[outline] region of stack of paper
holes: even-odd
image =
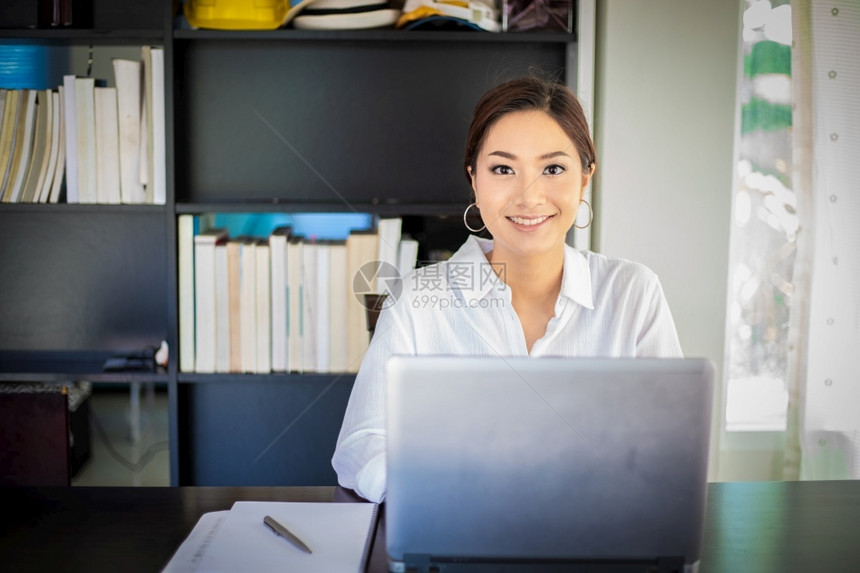
[[[364,571],[375,528],[378,505],[369,503],[254,502],[236,502],[229,511],[205,513],[163,570],[167,573],[201,571],[215,573],[222,572],[253,571],[257,573],[292,571],[300,571],[308,573],[357,572]],[[311,553],[307,553],[272,531],[263,521],[267,514],[286,527],[311,549]]]

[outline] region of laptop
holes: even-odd
[[[386,364],[387,449],[386,541],[390,572],[648,571],[697,571],[702,546],[714,367],[707,359],[502,358],[498,357],[394,356]]]

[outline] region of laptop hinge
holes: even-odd
[[[403,560],[395,570],[400,573],[519,573],[538,570],[542,573],[671,573],[696,573],[698,569],[698,562],[691,565],[686,563],[684,557],[665,557],[645,559],[527,559],[449,558],[437,557],[426,554],[405,554]]]

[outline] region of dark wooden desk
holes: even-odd
[[[227,509],[237,500],[313,501],[320,502],[357,500],[348,491],[333,487],[151,488],[89,488],[67,487],[24,488],[0,488],[0,571],[159,572],[204,512]],[[714,483],[709,486],[702,572],[860,572],[860,481],[815,482]],[[384,520],[373,544],[369,572],[385,572]]]

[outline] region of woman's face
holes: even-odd
[[[538,255],[558,249],[564,244],[566,235],[575,220],[583,191],[589,180],[593,170],[583,173],[578,150],[553,118],[541,111],[530,110],[509,113],[501,118],[488,130],[476,161],[476,170],[470,172],[478,206],[483,220],[494,239],[494,251],[522,256]]]

